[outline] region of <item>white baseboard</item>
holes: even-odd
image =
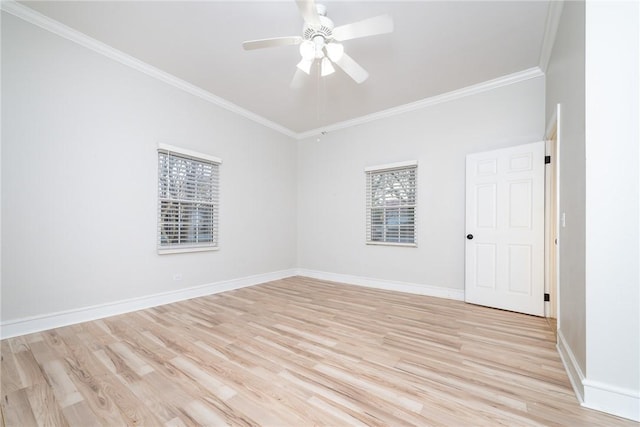
[[[0,323],[0,338],[3,339],[99,319],[189,299],[260,284],[293,276],[297,273],[296,269],[279,271],[212,283],[179,290],[119,301],[87,307],[7,321]]]
[[[99,319],[180,301],[255,285],[298,275],[362,286],[453,299],[464,300],[464,292],[460,290],[436,287],[425,285],[368,278],[302,269],[289,269],[197,286],[185,289],[92,306],[7,321],[0,323],[0,338],[4,339]]]
[[[560,329],[557,333],[558,340],[557,345],[557,349],[570,381],[576,395],[578,401],[582,405],[584,401],[584,387],[583,383],[585,378],[583,372],[578,363],[571,349],[567,343]]]
[[[625,389],[596,381],[591,380],[587,378],[583,381],[584,389],[584,401],[581,406],[588,408],[604,412],[636,421],[640,423],[640,393],[636,390]]]
[[[620,388],[586,378],[565,338],[559,329],[557,348],[574,391],[581,406],[636,421],[640,421],[640,394],[638,391]]]
[[[298,275],[317,279],[367,287],[422,295],[458,300],[464,300],[464,291],[459,289],[454,289],[429,285],[372,278],[320,271],[304,269],[297,269]]]

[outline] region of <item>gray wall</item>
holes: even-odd
[[[586,366],[585,293],[585,3],[572,1],[565,2],[546,76],[546,114],[548,122],[556,109],[556,104],[561,103],[561,119],[559,136],[560,166],[560,199],[559,212],[565,214],[566,226],[559,229],[559,303],[559,317],[560,333],[570,348],[580,369],[584,374]]]
[[[296,168],[296,142],[282,135],[7,14],[2,14],[2,321],[92,306],[295,267],[296,259]],[[223,158],[221,172],[220,251],[159,256],[156,252],[157,148],[159,141]],[[181,282],[172,280],[175,273],[183,274]]]
[[[383,280],[390,280],[462,290],[464,286],[465,204],[465,156],[469,153],[542,140],[544,127],[544,77],[539,77],[389,118],[326,134],[319,140],[311,138],[300,143],[298,155],[298,266],[304,269]],[[402,161],[418,160],[418,248],[365,245],[365,167]]]
[[[560,212],[566,214],[566,228],[560,228],[560,292],[559,345],[575,387],[585,406],[640,421],[640,262],[639,198],[640,190],[638,129],[639,39],[640,7],[637,2],[581,2],[565,2],[547,74],[546,97],[546,117],[549,124],[557,103],[561,103],[560,132]]]
[[[313,138],[299,143],[5,13],[2,28],[3,99],[2,160],[2,322],[104,304],[295,267],[462,290],[464,286],[464,161],[467,153],[541,140],[544,123],[544,79],[540,77],[325,135],[319,143]],[[221,186],[220,251],[160,256],[156,254],[156,148],[158,141],[222,157]],[[419,161],[419,189],[418,248],[378,247],[364,245],[364,166],[414,159]],[[183,275],[180,282],[171,280],[175,273]]]

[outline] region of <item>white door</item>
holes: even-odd
[[[466,161],[466,229],[465,302],[541,316],[544,314],[544,167],[545,147],[543,141],[514,147],[468,155]]]

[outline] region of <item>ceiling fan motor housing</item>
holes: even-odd
[[[317,36],[322,36],[327,42],[333,38],[332,30],[334,29],[334,24],[332,20],[326,17],[326,6],[318,4],[317,8],[321,25],[319,26],[310,24],[305,22],[303,29],[303,39],[308,40],[313,40]]]

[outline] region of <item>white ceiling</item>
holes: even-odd
[[[246,40],[301,34],[303,21],[293,0],[285,1],[193,1],[28,1],[23,4],[51,18],[296,133],[302,133],[421,100],[539,66],[550,1],[361,1],[324,1],[328,8],[327,14],[337,26],[385,13],[393,17],[396,29],[393,33],[344,42],[346,52],[370,73],[369,79],[359,86],[340,70],[328,77],[308,76],[301,89],[291,89],[290,84],[300,57],[295,45],[244,52],[240,44]]]

